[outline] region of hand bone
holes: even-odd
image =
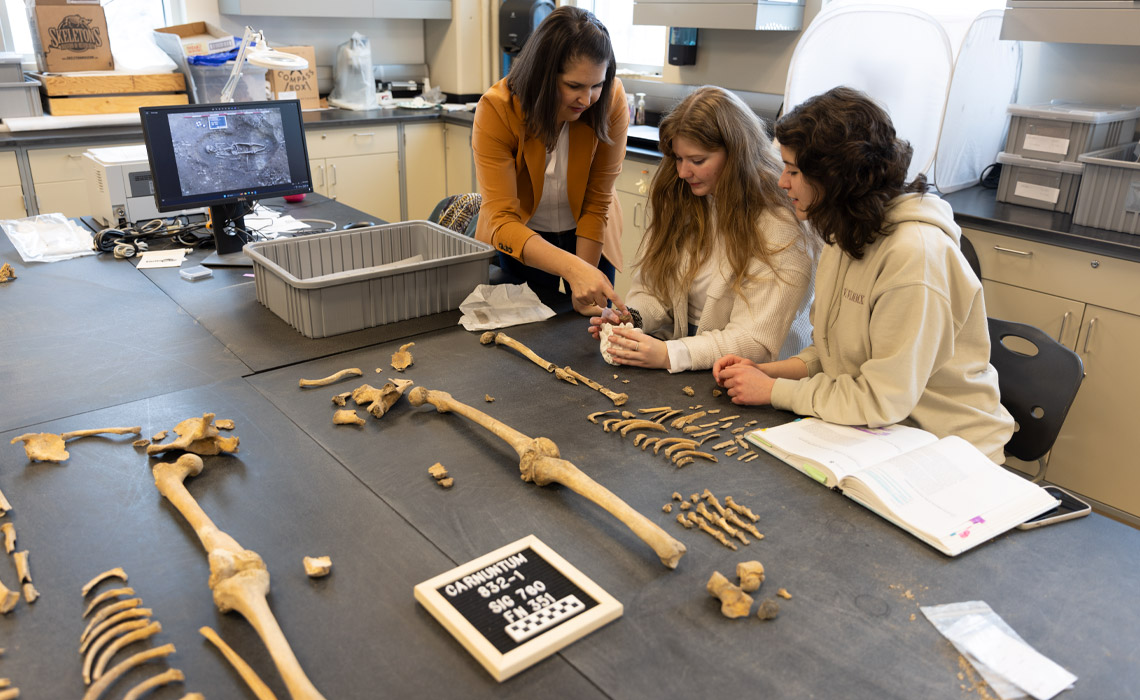
[[[707,592],[721,601],[721,611],[724,616],[731,618],[736,618],[748,616],[753,601],[752,597],[726,579],[723,575],[715,570],[706,585]]]
[[[607,489],[596,482],[571,463],[560,458],[557,446],[547,438],[532,439],[482,412],[456,400],[449,393],[417,387],[408,395],[413,407],[429,403],[442,413],[453,412],[477,423],[508,443],[520,457],[520,469],[523,480],[543,486],[553,482],[560,483],[605,509],[624,524],[651,547],[667,567],[674,568],[686,550],[684,546],[643,515],[635,510]]]

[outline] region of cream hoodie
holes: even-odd
[[[951,207],[934,195],[907,194],[894,200],[886,212],[887,234],[865,248],[863,260],[855,260],[835,245],[826,246],[819,261],[812,315],[814,343],[797,356],[807,364],[809,377],[799,380],[777,379],[773,388],[771,405],[838,424],[880,426],[898,423],[919,427],[941,437],[958,434],[999,464],[1004,462],[1003,447],[1013,433],[1013,419],[1000,403],[997,372],[989,363],[990,346],[982,288],[959,250],[960,229],[954,222]]]

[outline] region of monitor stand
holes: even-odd
[[[203,261],[203,265],[213,267],[253,267],[253,262],[243,253],[244,241],[240,232],[244,230],[244,217],[240,212],[248,205],[243,202],[233,204],[215,205],[209,207],[211,225],[215,244],[215,252],[209,254]]]

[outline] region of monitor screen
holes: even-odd
[[[248,266],[252,264],[241,252],[243,245],[252,238],[244,228],[244,215],[251,212],[254,200],[285,195],[313,192],[300,104],[298,100],[141,107],[140,113],[157,207],[162,212],[209,206],[216,251],[204,264]]]

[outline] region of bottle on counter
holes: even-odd
[[[627,101],[629,116],[629,123],[634,124],[636,114],[635,99],[634,95],[630,94],[627,94]]]
[[[646,114],[645,93],[636,93],[637,99],[634,120],[635,125],[644,125],[646,122]]]

